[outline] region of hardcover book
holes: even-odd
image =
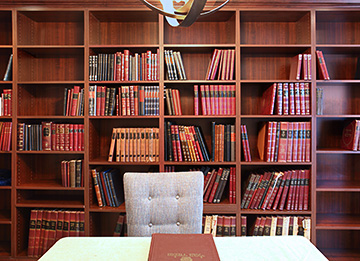
[[[150,261],[175,260],[205,260],[209,261],[216,260],[220,260],[213,238],[212,234],[159,234],[155,233],[152,236],[148,260]]]

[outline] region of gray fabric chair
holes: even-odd
[[[129,172],[124,174],[124,186],[127,222],[127,230],[129,236],[150,236],[154,233],[202,233],[203,198],[203,187],[204,177],[202,172],[184,172],[162,173],[133,173]]]

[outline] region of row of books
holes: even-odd
[[[83,116],[84,114],[84,89],[79,86],[75,86],[72,88],[65,88],[64,95],[64,102],[63,115],[66,116]]]
[[[89,80],[92,81],[150,81],[159,80],[159,48],[155,54],[150,49],[144,53],[138,53],[132,54],[129,50],[125,50],[122,52],[92,55],[89,56]]]
[[[229,200],[234,201],[235,197],[233,199],[233,191],[235,191],[235,180],[236,172],[234,167],[224,168],[221,167],[217,169],[214,168],[206,172],[204,179],[203,202],[214,203],[220,203],[225,190],[226,185],[228,180],[230,181],[229,190]]]
[[[309,194],[310,172],[308,169],[296,169],[298,170],[276,171],[266,171],[262,174],[258,174],[252,173],[249,177],[247,182],[245,185],[246,188],[241,203],[241,208],[246,209],[260,209],[267,210],[271,209],[276,210],[309,210]]]
[[[164,54],[167,71],[168,80],[187,80],[186,75],[182,58],[180,51],[168,50],[164,50]]]
[[[30,215],[29,237],[28,244],[28,257],[38,257],[45,253],[58,239],[65,237],[77,237],[85,235],[84,225],[85,219],[84,211],[49,210],[33,209]]]
[[[165,146],[165,161],[208,161],[210,160],[209,156],[200,128],[196,126],[187,126],[174,124],[168,121],[165,124]]]
[[[109,152],[108,161],[111,162],[115,159],[116,162],[159,162],[159,128],[113,128],[111,139]]]
[[[199,90],[199,86],[194,84],[194,115],[236,115],[235,87],[236,89],[236,85],[200,85],[200,93]]]
[[[3,92],[1,93],[0,100],[0,116],[12,116],[12,89],[3,89]]]
[[[32,124],[18,123],[17,128],[17,138],[18,136],[17,149],[20,151],[38,151],[42,150],[47,151],[84,151],[84,124],[55,123],[51,122],[43,122],[40,124]]]
[[[301,83],[295,82],[297,83],[275,83],[266,89],[263,94],[261,99],[260,110],[259,114],[264,115],[274,115],[272,114],[281,115],[310,115],[310,84],[301,82]]]
[[[330,77],[327,68],[323,53],[321,50],[316,50],[317,59],[318,63],[319,70],[318,71],[319,78],[325,80],[330,80]]]
[[[61,168],[62,186],[67,187],[83,187],[84,185],[84,179],[83,170],[84,172],[83,164],[83,160],[81,159],[74,159],[70,160],[65,160],[61,161]]]
[[[235,54],[235,50],[233,49],[215,49],[208,67],[205,79],[208,80],[233,80],[234,78],[234,74]]]
[[[311,236],[311,218],[306,216],[257,216],[255,223],[250,232],[250,236],[303,236],[310,240]]]
[[[242,149],[244,157],[244,159],[246,162],[250,162],[252,161],[250,149],[249,144],[247,129],[246,125],[241,125],[240,127],[241,133]]]
[[[290,80],[302,80],[300,79],[307,80],[311,80],[312,78],[312,55],[310,54],[299,54],[293,58],[290,69]]]
[[[89,86],[89,116],[129,116],[144,115],[148,116],[155,115],[159,115],[159,86],[138,86],[136,85],[116,87],[111,87],[92,85],[94,86]]]
[[[11,149],[12,126],[12,122],[0,122],[0,151],[10,151]]]
[[[11,170],[9,169],[0,169],[0,186],[11,186]]]
[[[236,216],[231,216],[225,215],[227,216],[219,215],[205,215],[207,216],[203,216],[202,223],[203,230],[202,233],[205,234],[211,234],[215,237],[235,237],[236,235]]]
[[[212,142],[211,140],[212,148],[212,161],[219,162],[231,162],[235,161],[235,144],[236,140],[235,133],[235,125],[227,124],[226,125],[222,124],[217,124],[214,122],[212,122]]]
[[[12,79],[12,70],[13,58],[13,54],[11,54],[9,58],[5,73],[4,74],[3,81],[11,81]]]
[[[175,89],[167,88],[164,90],[166,103],[167,113],[169,115],[182,115],[182,109],[181,104],[180,93],[178,89]]]
[[[341,146],[343,149],[356,151],[360,150],[360,120],[354,119],[356,120],[353,120],[344,127],[342,134]]]
[[[259,132],[257,144],[260,159],[269,162],[310,162],[311,157],[310,153],[311,141],[311,122],[281,122],[269,121],[264,124]]]
[[[116,225],[114,231],[113,236],[116,237],[122,236],[125,237],[127,236],[127,223],[126,214],[120,213],[118,217]]]
[[[99,207],[108,206],[113,207],[117,207],[121,205],[124,201],[124,196],[122,176],[120,175],[120,171],[117,169],[98,169],[94,168],[96,169],[91,169],[91,172],[93,180],[95,192],[98,204]]]

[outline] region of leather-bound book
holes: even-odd
[[[204,260],[211,261],[220,260],[213,238],[211,234],[159,234],[155,233],[152,236],[148,260],[151,261],[159,261],[172,259],[191,260]]]

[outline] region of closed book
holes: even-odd
[[[120,175],[120,171],[116,169],[113,169],[106,174],[108,174],[109,182],[113,197],[115,205],[115,207],[117,207],[121,205],[124,201],[124,192],[123,188],[122,175]]]
[[[310,194],[309,196],[310,190],[310,170],[306,169],[308,170],[305,170],[304,187],[304,193],[303,210],[305,211],[309,209],[309,200]]]
[[[223,192],[224,194],[225,187],[229,178],[230,173],[230,169],[227,168],[223,170],[223,173],[221,179],[219,183],[219,185],[214,198],[213,203],[220,203],[220,202],[222,198]]]
[[[29,229],[28,246],[28,257],[33,257],[34,255],[35,237],[36,226],[38,210],[31,210],[30,219]]]
[[[262,96],[261,101],[259,108],[260,109],[259,114],[262,115],[270,115],[274,114],[274,110],[276,93],[276,83],[274,83],[264,91]]]
[[[358,148],[359,139],[360,133],[360,120],[353,120],[345,126],[342,133],[341,146],[344,149],[356,151]]]
[[[123,230],[124,222],[125,217],[124,214],[120,214],[117,220],[117,221],[114,231],[113,235],[114,237],[119,236],[121,236]]]
[[[58,211],[58,217],[56,223],[56,241],[60,239],[61,238],[62,238],[63,233],[64,217],[64,211]]]
[[[220,260],[213,238],[212,234],[162,234],[154,233],[152,235],[148,259],[150,261],[156,261],[169,260],[169,258],[175,259],[179,257],[179,253],[181,253],[181,258],[185,260],[207,260],[211,261]]]
[[[280,130],[279,145],[279,149],[278,158],[277,162],[286,162],[287,160],[287,155],[288,143],[287,145],[288,139],[288,122],[280,122]]]
[[[91,169],[91,174],[93,178],[93,182],[96,196],[98,204],[99,208],[100,207],[104,206],[102,200],[99,186],[97,176],[96,169]]]
[[[3,81],[11,81],[12,79],[12,70],[13,58],[13,54],[11,54],[9,58],[7,66],[3,79]]]

